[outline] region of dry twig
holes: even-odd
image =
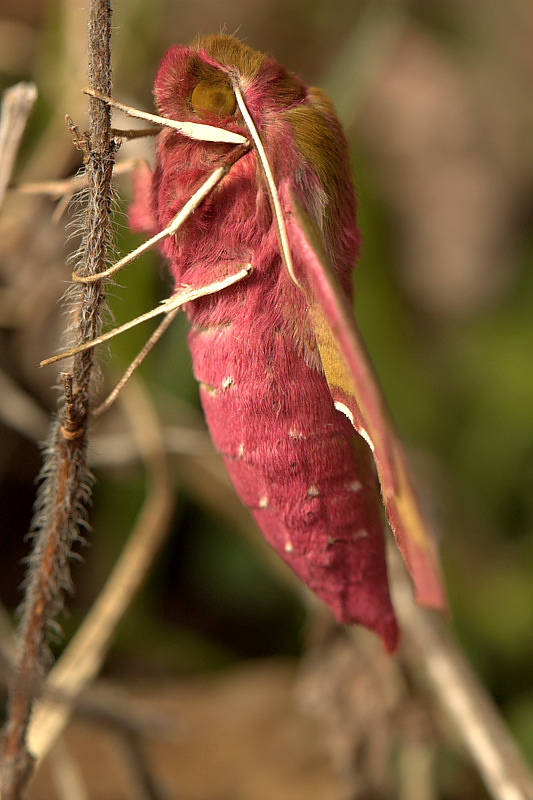
[[[69,563],[74,543],[80,539],[80,528],[86,524],[86,511],[92,480],[86,461],[86,439],[94,356],[90,350],[74,357],[71,373],[63,373],[64,395],[49,434],[32,532],[34,544],[28,570],[20,630],[18,659],[11,683],[2,778],[2,797],[6,800],[20,800],[32,769],[32,756],[26,744],[26,736],[31,712],[48,657],[48,637],[63,604],[63,594],[71,589]],[[116,147],[111,137],[110,112],[105,103],[90,99],[90,130],[83,142],[89,187],[81,256],[84,270],[89,274],[103,271],[106,262],[110,222],[110,194],[114,157]],[[89,83],[98,90],[109,93],[111,81],[110,53],[111,13],[109,0],[93,0],[90,5],[89,30]],[[94,338],[99,332],[101,307],[104,297],[100,283],[83,286],[72,295],[72,337],[80,344]]]
[[[35,708],[28,737],[30,748],[38,763],[45,756],[69,720],[76,698],[97,674],[107,652],[117,625],[143,580],[167,532],[173,505],[173,493],[163,435],[146,393],[142,392],[137,382],[123,398],[148,472],[148,494],[131,535],[117,564],[86,619],[56,665],[51,671],[45,684],[46,693]]]
[[[393,567],[393,593],[395,606],[401,626],[404,645],[403,653],[411,673],[421,678],[424,691],[429,687],[436,705],[451,722],[456,733],[474,763],[494,800],[533,800],[533,775],[504,721],[460,648],[438,614],[415,605],[409,580],[396,552],[391,552]]]
[[[6,189],[8,185],[19,148],[21,138],[25,128],[27,120],[37,96],[36,86],[31,83],[20,83],[5,91],[0,114],[0,206],[2,205]]]

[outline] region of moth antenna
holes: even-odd
[[[140,138],[151,136],[156,136],[160,131],[160,127],[150,127],[152,128],[132,129],[124,129],[112,128],[111,131],[113,137],[118,139],[129,140],[134,140]]]
[[[266,181],[268,191],[272,205],[283,260],[286,268],[293,282],[298,288],[302,288],[296,277],[285,224],[279,196],[270,165],[258,131],[245,103],[240,87],[234,82],[233,87],[238,105],[257,150]]]
[[[187,303],[205,296],[216,293],[233,285],[249,275],[252,270],[251,264],[246,264],[235,273],[220,280],[199,288],[183,287],[168,298],[155,308],[97,337],[91,341],[77,347],[64,351],[41,362],[39,366],[47,366],[76,354],[92,348],[132,328],[141,323],[161,314],[166,314],[179,309]]]
[[[235,144],[245,144],[249,141],[242,135],[213,126],[200,123],[182,122],[163,117],[139,110],[121,103],[110,97],[90,88],[85,88],[84,93],[100,100],[130,116],[148,121],[164,127],[169,127],[177,130],[187,137],[201,141],[230,143]]]
[[[144,346],[130,364],[121,379],[103,402],[92,412],[94,416],[98,416],[110,408],[124,387],[135,371],[141,364],[157,342],[166,331],[177,315],[180,309],[178,307],[169,312],[150,337]]]
[[[149,239],[113,265],[99,273],[86,276],[77,272],[73,273],[72,280],[76,282],[91,283],[111,277],[160,241],[168,236],[174,235],[183,223],[196,209],[217,184],[227,173],[235,161],[247,152],[249,148],[249,142],[234,150],[226,163],[216,169],[192,196],[177,214],[166,228]]]

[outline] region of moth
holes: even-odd
[[[377,632],[390,652],[398,646],[398,627],[389,592],[385,554],[383,506],[414,583],[416,599],[423,605],[444,608],[445,596],[434,544],[420,508],[401,445],[394,429],[352,311],[352,273],[358,257],[360,242],[345,136],[327,95],[306,85],[275,60],[227,35],[200,36],[189,46],[173,46],[165,54],[155,80],[154,93],[160,115],[185,127],[164,127],[158,136],[155,169],[139,173],[129,221],[135,229],[164,235],[159,246],[169,263],[177,296],[185,294],[190,327],[189,343],[207,425],[241,499],[249,508],[267,540],[302,581],[327,604],[341,623],[361,623]],[[192,138],[183,131],[189,123],[206,126],[224,137]],[[181,212],[196,197],[191,214]],[[181,213],[178,231],[171,227]]]

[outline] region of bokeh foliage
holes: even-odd
[[[509,718],[525,750],[533,757],[533,500],[533,436],[531,346],[533,339],[533,213],[532,60],[533,8],[529,0],[421,1],[341,0],[181,3],[162,0],[116,4],[115,96],[149,110],[152,79],[163,50],[176,41],[188,41],[200,31],[236,30],[250,44],[273,54],[308,81],[326,87],[337,104],[349,135],[365,245],[356,279],[358,317],[440,535],[454,624],[462,643]],[[203,455],[175,455],[177,503],[172,537],[145,590],[121,629],[108,670],[212,668],[239,658],[300,650],[303,613],[296,595],[263,558],[244,511],[222,504],[193,464]],[[55,405],[54,370],[38,371],[35,363],[58,348],[63,321],[57,302],[69,277],[66,254],[76,241],[75,214],[70,216],[74,240],[64,246],[64,229],[51,223],[51,202],[12,195],[5,206],[1,240],[0,367],[44,412]],[[80,165],[62,120],[67,111],[84,127],[84,15],[67,0],[63,3],[3,3],[0,26],[0,74],[3,87],[23,78],[35,80],[41,93],[21,154],[16,180],[54,179],[70,175]],[[128,460],[98,468],[91,547],[76,574],[79,587],[65,631],[73,629],[116,557],[144,495],[142,473]],[[3,517],[2,600],[13,610],[19,599],[17,588],[39,457],[33,435],[2,424],[0,503]],[[167,426],[202,426],[185,338],[186,322],[180,318],[141,369]],[[150,254],[122,273],[109,301],[118,323],[152,307],[170,290],[157,254]],[[145,341],[145,327],[114,341],[102,367],[110,384]],[[140,240],[127,229],[125,214],[131,189],[127,178],[121,179],[116,250],[124,253]],[[125,430],[117,411],[96,432],[103,437]],[[124,155],[149,154],[150,144],[125,145]]]

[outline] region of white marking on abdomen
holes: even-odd
[[[291,438],[300,440],[306,438],[306,435],[303,433],[294,429],[290,429],[289,431],[289,435]]]
[[[362,485],[359,481],[355,480],[346,485],[346,488],[351,491],[353,492],[357,492],[361,490],[362,489]]]

